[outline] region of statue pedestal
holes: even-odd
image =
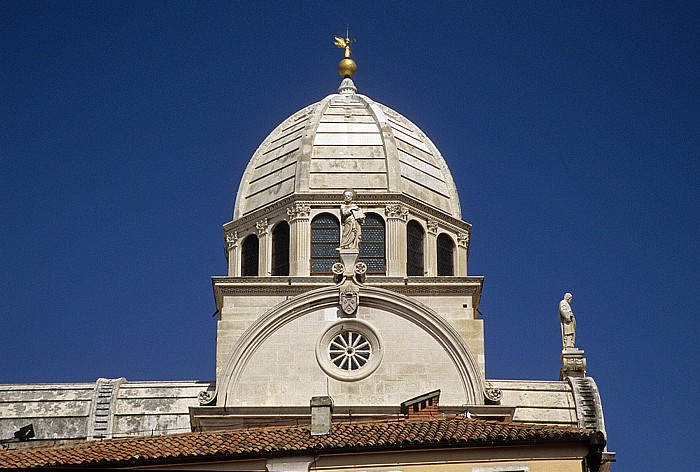
[[[566,348],[562,350],[561,356],[562,366],[560,370],[560,380],[562,380],[566,377],[586,377],[586,360],[584,356],[584,351],[575,347],[573,348]]]
[[[341,261],[344,267],[343,275],[346,277],[352,277],[354,273],[355,267],[359,257],[359,249],[350,249],[338,248],[337,250],[339,253]]]
[[[341,264],[335,263],[333,270],[335,283],[340,284],[340,303],[342,311],[348,316],[355,316],[359,303],[359,284],[364,283],[364,275],[367,267],[362,264],[358,264],[359,254],[359,249],[341,248],[337,248],[341,260]],[[362,270],[362,266],[364,266],[364,271]]]

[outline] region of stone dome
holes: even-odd
[[[297,112],[280,124],[263,142],[254,154],[245,171],[238,190],[233,217],[237,219],[292,195],[339,194],[348,187],[354,189],[360,198],[365,194],[404,194],[461,220],[461,214],[458,196],[451,174],[439,151],[419,128],[399,113],[363,95],[357,94],[351,79],[345,79],[339,89],[340,93],[331,95]]]

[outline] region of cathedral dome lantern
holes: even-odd
[[[342,78],[337,92],[300,110],[285,120],[267,136],[249,161],[238,188],[232,221],[224,225],[230,276],[298,276],[331,275],[331,266],[338,259],[334,244],[339,242],[339,208],[346,190],[352,190],[354,202],[365,210],[367,230],[360,246],[360,259],[368,265],[369,275],[402,276],[467,276],[468,247],[471,225],[462,220],[459,198],[450,170],[438,149],[419,127],[398,112],[359,93],[353,81],[358,66],[350,57],[350,38],[335,37],[336,45],[346,52],[337,69]],[[277,224],[289,224],[282,239],[273,236]],[[278,249],[283,245],[289,248],[286,252]]]

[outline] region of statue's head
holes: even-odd
[[[572,299],[572,294],[567,292],[566,294],[565,292],[564,299],[568,302],[570,302]]]
[[[348,203],[353,200],[354,196],[354,192],[353,191],[348,189],[344,191],[343,196],[345,202]]]

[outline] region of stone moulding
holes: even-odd
[[[256,276],[236,277],[214,276],[212,282],[217,310],[221,311],[224,296],[245,294],[252,295],[275,295],[296,296],[314,289],[331,286],[335,286],[331,276],[287,277],[260,277]],[[404,295],[413,296],[448,295],[473,297],[474,307],[479,305],[484,276],[452,277],[402,277],[368,276],[365,285],[380,288]]]
[[[385,310],[409,321],[427,333],[442,347],[453,363],[459,374],[465,397],[464,403],[468,405],[484,405],[484,381],[475,358],[460,336],[449,323],[427,306],[415,300],[392,291],[374,287],[364,287],[363,292],[363,306]],[[241,376],[251,358],[272,334],[287,324],[311,312],[331,307],[337,307],[338,297],[337,287],[331,286],[310,291],[290,299],[275,307],[259,318],[243,333],[234,347],[216,383],[217,406],[230,406],[229,398],[235,391]]]
[[[597,386],[594,380],[590,377],[566,377],[565,379],[571,386],[574,398],[579,427],[595,429],[605,434],[605,428],[602,404]]]

